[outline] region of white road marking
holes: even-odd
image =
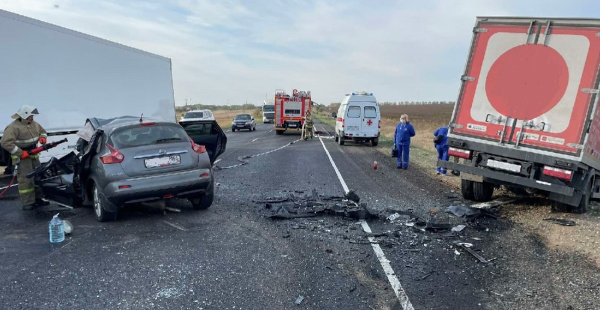
[[[251,141],[254,142],[260,138],[256,138]]]
[[[0,191],[5,189],[10,186],[4,186],[6,187],[2,187],[1,186]],[[19,184],[14,184],[9,187],[12,187],[16,186]]]
[[[187,229],[175,224],[171,223],[167,221],[163,221],[163,222],[172,227],[178,229],[182,231],[187,231]]]
[[[273,129],[269,131],[269,133],[273,132]]]
[[[390,261],[385,256],[381,248],[374,237],[368,237],[370,243],[392,287],[401,305],[403,310],[414,310],[414,309],[408,297],[390,264]],[[319,138],[326,153],[336,173],[345,192],[348,194],[349,190],[336,165],[321,138]],[[365,220],[360,220],[361,226],[366,233],[370,233],[372,232],[368,224]]]

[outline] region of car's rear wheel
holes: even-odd
[[[214,178],[211,182],[211,183],[207,189],[206,193],[199,197],[191,198],[190,197],[190,202],[191,202],[194,209],[199,210],[203,210],[208,208],[212,205],[214,198]]]
[[[371,145],[374,147],[378,145],[378,138],[373,138],[371,141]]]
[[[339,135],[338,138],[338,143],[340,146],[344,145],[344,137],[341,135]]]
[[[93,186],[93,206],[96,219],[100,222],[103,222],[115,220],[117,216],[117,212],[110,212],[106,210],[107,207],[112,205],[106,198],[99,187],[94,183]]]

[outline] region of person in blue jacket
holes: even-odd
[[[400,123],[397,125],[396,130],[394,136],[394,142],[398,150],[397,165],[397,169],[407,169],[409,161],[409,155],[410,141],[411,137],[415,136],[415,131],[413,126],[409,123],[407,114],[403,114],[400,119]]]
[[[448,126],[442,126],[435,130],[434,134],[434,145],[438,153],[438,160],[448,161],[449,157],[448,152],[449,146],[448,148],[447,142]],[[446,175],[447,169],[444,167],[437,166],[437,174]]]

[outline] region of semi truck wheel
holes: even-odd
[[[581,214],[586,213],[589,208],[590,203],[592,194],[592,188],[591,184],[587,184],[586,190],[584,194],[583,194],[580,202],[578,206],[572,207],[572,212],[574,213]],[[589,182],[593,184],[592,180]]]
[[[561,202],[553,201],[552,202],[551,207],[551,211],[554,212],[565,212],[563,213],[571,212],[573,207],[567,204]]]
[[[468,180],[464,179],[461,179],[461,193],[464,199],[473,200],[473,181]]]
[[[473,197],[475,201],[483,202],[488,201],[491,199],[493,193],[494,187],[494,185],[490,183],[483,181],[485,182],[473,182]]]

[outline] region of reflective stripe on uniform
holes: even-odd
[[[43,133],[39,136],[42,137],[47,138],[47,134],[45,133]]]
[[[35,142],[37,142],[39,139],[39,135],[38,137],[30,138],[32,139],[20,140],[16,140],[15,143],[22,144],[30,143]]]
[[[19,158],[19,156],[13,156],[15,155],[11,156],[11,158],[15,160]]]
[[[14,154],[20,149],[16,146],[14,146],[14,147],[10,152],[10,154]]]
[[[19,190],[19,194],[23,194],[32,193],[35,191],[35,188],[31,188],[29,189]]]
[[[36,159],[40,157],[40,155],[39,154],[35,154],[33,155],[29,155],[29,158]]]

